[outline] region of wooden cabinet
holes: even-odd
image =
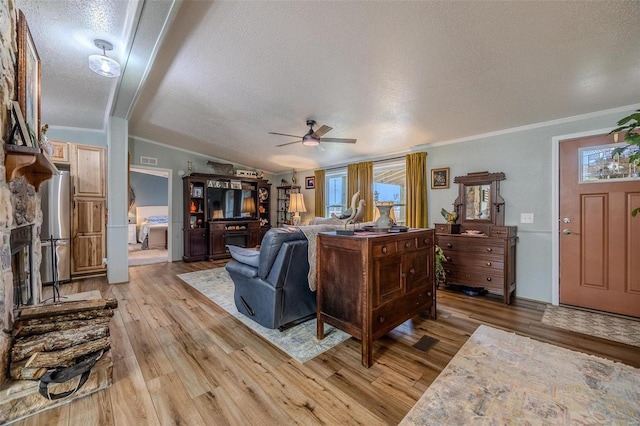
[[[277,221],[276,225],[279,227],[284,226],[282,225],[292,224],[292,217],[293,213],[289,213],[288,211],[290,194],[300,192],[300,186],[294,185],[286,185],[282,186],[277,186],[277,199],[276,201],[277,205],[276,209]]]
[[[229,257],[229,253],[226,247],[228,245],[234,245],[242,247],[254,247],[259,244],[260,238],[260,223],[255,220],[250,220],[246,221],[213,221],[209,222],[209,246],[208,259],[219,259]]]
[[[107,266],[103,261],[106,256],[106,224],[107,218],[106,195],[106,152],[105,148],[68,143],[66,147],[69,153],[70,174],[72,181],[72,228],[71,232],[72,256],[71,274],[75,277],[79,276],[101,274],[105,273]]]
[[[362,342],[362,363],[366,368],[372,365],[371,347],[373,341],[422,311],[429,310],[431,318],[436,318],[436,309],[434,246],[434,229],[413,229],[403,233],[357,234],[350,236],[337,235],[333,233],[319,233],[317,247],[318,276],[317,289],[317,339],[324,338],[324,323],[332,325],[350,334]]]
[[[52,140],[48,140],[54,150],[50,158],[53,163],[60,164],[70,164],[69,148],[69,144],[66,142]]]
[[[106,184],[105,149],[100,147],[80,145],[72,145],[73,157],[71,163],[71,175],[74,182],[73,189],[74,196],[81,197],[95,197],[102,198],[106,197]]]
[[[106,200],[102,199],[78,198],[74,198],[72,229],[73,234],[72,243],[73,248],[72,265],[72,274],[79,275],[101,273],[106,272],[106,265],[104,265],[103,260],[106,256],[106,248],[105,239],[106,231],[105,227],[106,207]]]
[[[226,258],[230,256],[226,248],[227,245],[236,245],[244,247],[254,247],[260,243],[264,234],[270,228],[269,205],[270,185],[266,180],[225,175],[198,174],[183,177],[184,208],[183,213],[184,254],[182,260],[189,261]]]
[[[184,249],[183,258],[184,261],[194,261],[203,260],[206,258],[208,250],[206,224],[206,202],[205,197],[206,177],[201,177],[187,176],[183,178],[183,193],[184,197],[183,224]]]
[[[461,234],[449,234],[437,233],[436,242],[442,249],[447,261],[443,264],[446,274],[446,285],[462,285],[472,287],[482,287],[490,293],[502,296],[504,303],[509,304],[516,287],[516,272],[515,267],[517,231],[516,226],[490,226],[483,228],[484,232],[478,235],[466,234],[463,226]]]
[[[259,241],[262,241],[264,235],[271,227],[270,207],[271,197],[271,185],[265,180],[258,180],[258,215],[260,223],[260,232]]]

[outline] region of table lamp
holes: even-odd
[[[294,213],[293,220],[293,225],[297,227],[300,223],[300,217],[299,212],[306,212],[306,208],[304,202],[303,194],[299,193],[290,194],[289,206],[288,211],[290,213]]]

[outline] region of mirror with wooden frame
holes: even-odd
[[[464,176],[459,176],[454,178],[454,183],[459,184],[459,195],[454,204],[457,213],[460,221],[464,226],[483,225],[491,225],[504,226],[504,201],[500,195],[500,186],[499,182],[505,179],[504,172],[492,173],[485,171],[481,172],[470,173]]]

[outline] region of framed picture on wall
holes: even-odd
[[[449,188],[449,181],[450,179],[449,172],[450,174],[448,166],[447,168],[439,168],[431,169],[431,189],[444,189]]]
[[[34,133],[36,147],[40,137],[40,60],[34,43],[25,17],[22,11],[20,11],[18,21],[17,36],[18,52],[17,56],[18,68],[17,81],[18,101],[29,131]]]
[[[315,177],[313,176],[308,176],[310,177],[305,177],[305,189],[315,189]]]

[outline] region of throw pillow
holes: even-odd
[[[228,245],[227,247],[232,257],[239,262],[245,264],[252,266],[257,268],[259,264],[259,258],[260,252],[257,250],[240,247],[238,246]]]

